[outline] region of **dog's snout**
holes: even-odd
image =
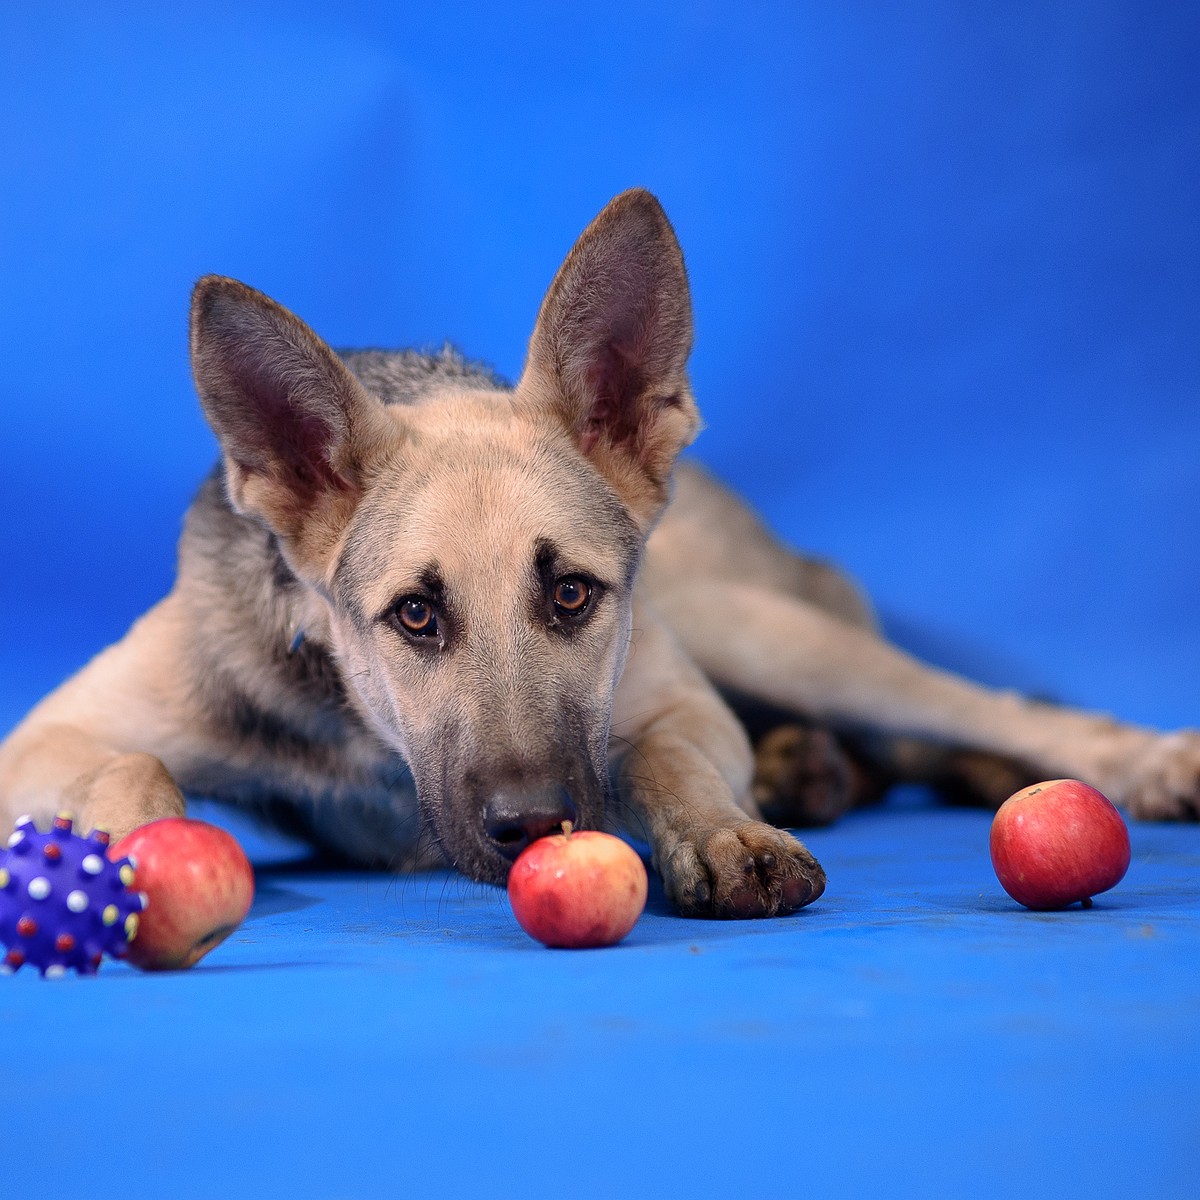
[[[511,785],[498,788],[487,800],[484,816],[484,826],[487,837],[504,857],[513,860],[533,841],[552,832],[566,821],[577,822],[577,808],[568,791],[561,785],[534,787]]]

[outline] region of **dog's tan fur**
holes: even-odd
[[[371,352],[336,355],[293,315],[243,284],[210,276],[195,289],[191,341],[198,391],[224,455],[188,514],[175,589],[113,646],[35,708],[0,748],[0,819],[67,808],[118,836],[153,818],[184,812],[183,791],[213,795],[280,818],[356,861],[395,868],[429,860],[432,842],[474,878],[503,881],[511,855],[490,817],[567,802],[586,826],[619,818],[648,839],[669,894],[684,912],[728,916],[776,915],[809,904],[825,887],[822,869],[795,838],[758,820],[758,801],[776,817],[829,817],[892,777],[936,779],[986,797],[1026,775],[1074,775],[1091,781],[1140,817],[1194,817],[1200,807],[1200,734],[1166,735],[984,689],[918,663],[881,639],[859,589],[837,571],[785,550],[733,496],[695,468],[672,468],[699,425],[686,374],[692,319],[681,253],[660,206],[640,190],[616,198],[581,236],[552,284],[537,319],[524,375],[513,390],[457,359]],[[757,774],[747,733],[718,691],[809,722],[764,741]],[[439,618],[418,636],[397,621],[403,600],[415,597]],[[590,599],[578,618],[558,603],[560,583],[584,579]],[[677,497],[663,516],[674,472]]]

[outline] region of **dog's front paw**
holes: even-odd
[[[824,870],[804,846],[791,835],[756,821],[745,821],[729,827],[711,829],[682,839],[660,866],[668,896],[686,917],[751,918],[785,915],[809,904],[823,893],[826,882]]]
[[[182,794],[163,764],[156,758],[146,753],[130,752],[113,757],[75,781],[64,794],[63,807],[78,814],[81,829],[103,829],[116,842],[140,826],[162,818],[185,816],[185,803]]]
[[[1135,763],[1121,792],[1121,796],[1132,817],[1148,820],[1200,820],[1200,732],[1185,731],[1156,738],[1151,746]]]

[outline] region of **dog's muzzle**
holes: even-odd
[[[484,807],[484,831],[491,845],[505,858],[512,862],[533,841],[555,831],[566,821],[578,823],[578,810],[568,790],[562,784],[550,784],[530,787],[514,783],[501,786],[491,793]]]

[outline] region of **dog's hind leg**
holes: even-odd
[[[687,651],[716,684],[850,733],[911,737],[963,750],[982,751],[1024,764],[1043,777],[1055,774],[1077,776],[1097,786],[1140,817],[1192,817],[1200,814],[1200,733],[1186,732],[1165,736],[1098,715],[1043,704],[1012,693],[992,691],[923,664],[872,634],[791,596],[725,580],[696,581],[655,599]]]
[[[1045,778],[1045,773],[1034,766],[1013,757],[984,750],[960,747],[917,738],[890,736],[851,736],[844,739],[849,753],[890,785],[896,783],[914,783],[928,786],[947,802],[955,805],[996,809],[1013,793]]]
[[[71,810],[82,829],[105,828],[114,839],[153,819],[184,814],[184,800],[166,763],[182,763],[188,756],[187,698],[177,657],[184,632],[170,597],[140,619],[122,641],[109,648],[34,708],[0,747],[0,823],[8,828],[19,814],[28,814],[44,825],[56,811]]]
[[[754,741],[755,769],[751,793],[766,821],[783,827],[825,826],[853,808],[880,801],[892,785],[907,783],[925,785],[953,805],[996,809],[1012,794],[1044,777],[1043,773],[1017,759],[986,751],[960,748],[917,738],[892,736],[837,735],[825,726],[793,719],[779,721]]]

